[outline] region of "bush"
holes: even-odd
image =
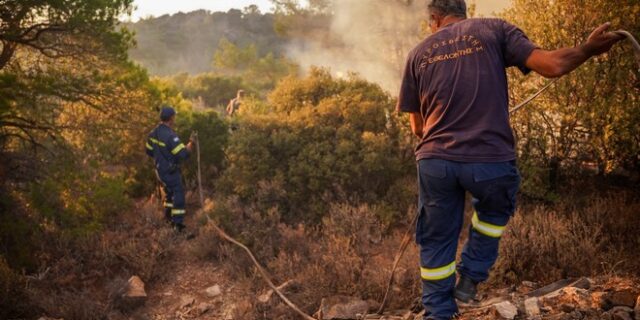
[[[314,70],[309,76],[301,79],[291,78],[280,83],[269,98],[271,112],[255,114],[245,113],[237,120],[238,130],[232,134],[226,151],[229,162],[220,182],[222,193],[238,195],[243,203],[256,203],[262,212],[276,206],[284,222],[291,224],[304,223],[318,224],[329,208],[328,203],[351,201],[380,205],[389,222],[400,216],[413,201],[407,197],[394,198],[395,192],[390,188],[409,176],[414,176],[413,158],[404,156],[413,147],[406,143],[397,118],[391,116],[393,104],[389,96],[377,86],[355,77],[345,80],[333,79],[326,70]],[[267,198],[261,196],[264,184],[274,187]]]
[[[640,211],[640,202],[627,193],[600,196],[583,202],[577,196],[552,206],[544,205],[526,205],[521,208],[511,222],[501,244],[500,255],[491,279],[495,283],[512,283],[527,280],[550,282],[561,278],[599,275],[610,272],[639,275],[640,265],[637,259],[628,259],[635,256],[635,252],[640,244],[639,232],[640,218],[636,213]]]

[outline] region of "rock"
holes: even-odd
[[[592,284],[590,279],[585,277],[583,277],[581,278],[570,285],[570,286],[582,289],[586,289],[586,290],[590,289]]]
[[[367,302],[357,298],[345,296],[335,296],[328,298],[322,298],[319,313],[320,319],[326,320],[351,319],[357,319],[361,316],[367,314],[369,310],[369,306]]]
[[[564,303],[560,305],[559,309],[563,312],[567,313],[571,313],[576,309],[575,305],[571,304]]]
[[[612,309],[609,313],[612,314],[614,320],[634,320],[631,316],[632,312],[633,314],[633,310],[629,307],[623,306],[617,306]]]
[[[181,297],[179,308],[182,309],[187,308],[191,306],[195,303],[195,299],[193,296],[189,295],[185,295]]]
[[[628,286],[620,288],[615,288],[611,293],[609,300],[613,306],[624,306],[632,308],[635,306],[637,298],[640,293],[640,289],[635,288]]]
[[[595,292],[591,294],[592,302],[592,308],[607,310],[611,309],[612,307],[608,298],[610,294],[603,292]]]
[[[118,308],[124,311],[130,311],[134,309],[138,308],[145,304],[147,299],[147,295],[145,289],[145,285],[143,281],[137,276],[132,276],[120,291],[121,293],[120,297],[117,299],[116,304]]]
[[[511,320],[515,318],[518,314],[518,310],[516,306],[512,303],[508,301],[504,301],[493,305],[492,308],[495,316],[498,316],[502,318],[500,319],[507,319]]]
[[[525,312],[528,317],[534,317],[540,315],[541,311],[539,307],[539,299],[535,297],[525,299],[524,304]]]
[[[211,298],[217,297],[218,296],[222,294],[222,291],[220,286],[216,284],[216,285],[209,287],[206,289],[205,290],[206,295]]]
[[[593,303],[591,295],[587,290],[574,287],[566,287],[562,289],[547,295],[542,298],[542,304],[546,307],[553,309],[560,309],[568,313],[569,312],[576,308],[590,308]],[[571,305],[571,309],[567,307]]]
[[[635,320],[640,320],[640,296],[638,296],[636,300],[636,303],[634,311],[635,316]]]
[[[544,287],[538,289],[531,292],[526,295],[529,297],[539,297],[544,296],[550,294],[570,285],[575,282],[576,281],[574,281],[570,279],[565,279],[553,283]]]
[[[212,305],[208,304],[209,303],[202,302],[196,307],[198,315],[202,315],[206,313],[210,310],[212,309]]]

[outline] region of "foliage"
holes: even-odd
[[[224,150],[227,144],[228,138],[228,125],[214,112],[211,111],[207,112],[181,112],[177,118],[178,134],[184,141],[189,137],[192,131],[197,131],[201,157],[201,167],[204,187],[210,190],[215,186],[214,179],[218,177],[224,168],[225,155]],[[189,185],[195,185],[196,181],[197,168],[196,157],[196,149],[193,149],[190,161],[182,167],[182,173]]]
[[[518,147],[521,163],[539,172],[524,172],[526,180],[537,179],[548,189],[555,184],[563,168],[582,170],[592,168],[602,175],[623,169],[636,171],[640,170],[640,117],[640,75],[628,44],[623,43],[614,48],[611,53],[594,59],[560,81],[551,89],[514,117],[514,127],[518,140]],[[512,8],[505,12],[504,17],[524,30],[532,40],[542,47],[550,49],[578,45],[584,41],[594,27],[605,21],[612,21],[614,29],[621,28],[640,35],[640,22],[639,18],[640,4],[636,1],[607,1],[603,0],[581,1],[573,0],[559,1],[515,0]],[[544,84],[535,75],[524,79],[512,73],[511,90],[513,100],[520,101]],[[527,189],[533,195],[545,195],[544,190]]]
[[[355,199],[374,204],[388,203],[397,212],[404,212],[409,204],[394,201],[400,190],[391,190],[395,182],[411,174],[413,158],[406,156],[411,147],[404,143],[404,137],[392,113],[393,101],[380,87],[353,76],[343,80],[332,78],[326,70],[316,69],[308,77],[298,78],[292,76],[281,82],[269,97],[270,112],[259,114],[244,113],[237,121],[238,130],[232,134],[227,151],[228,167],[221,178],[222,192],[236,194],[249,203],[261,203],[258,209],[277,207],[284,220],[290,223],[303,222],[318,222],[328,209],[327,205],[331,200],[344,199]]]
[[[265,91],[271,89],[282,78],[288,75],[297,73],[297,67],[294,63],[287,59],[282,57],[276,57],[273,53],[269,53],[263,56],[259,56],[257,48],[254,44],[244,47],[239,47],[223,38],[220,42],[219,47],[214,56],[214,60],[213,65],[215,69],[229,75],[236,75],[242,77],[246,83],[256,91]]]
[[[254,8],[247,7],[244,11],[233,9],[226,12],[211,12],[200,10],[188,13],[180,13],[153,18],[143,19],[135,23],[129,23],[125,26],[135,33],[137,46],[129,51],[132,59],[142,64],[154,75],[167,76],[183,72],[194,74],[209,72],[211,65],[211,58],[219,47],[219,43],[224,38],[241,47],[254,45],[258,51],[260,57],[272,51],[277,57],[284,52],[285,41],[276,34],[273,28],[274,15],[270,13],[262,14]]]
[[[86,237],[100,231],[106,222],[129,207],[131,201],[126,192],[127,184],[123,173],[117,172],[118,168],[110,168],[113,172],[101,170],[94,164],[81,164],[64,157],[60,163],[50,163],[51,166],[64,166],[55,170],[51,170],[49,176],[36,184],[32,184],[30,192],[30,201],[35,211],[40,215],[42,220],[50,231],[60,230],[60,237],[67,236],[71,239]]]
[[[235,98],[237,91],[241,89],[249,91],[248,87],[244,82],[242,78],[238,76],[225,76],[212,73],[206,73],[191,77],[185,73],[181,73],[169,79],[172,83],[184,96],[184,98],[192,100],[196,103],[201,102],[205,107],[214,108],[221,110],[225,107],[231,99]]]

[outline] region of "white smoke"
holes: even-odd
[[[367,80],[377,83],[384,89],[393,94],[397,93],[407,54],[420,41],[422,33],[422,22],[426,17],[425,1],[397,0],[332,0],[333,15],[327,36],[316,39],[303,38],[292,42],[288,49],[288,55],[304,68],[315,66],[329,67],[335,75],[343,75],[354,71]]]

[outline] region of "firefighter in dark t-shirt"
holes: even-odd
[[[419,215],[415,239],[420,246],[421,274],[423,286],[422,301],[426,310],[425,319],[438,320],[452,318],[458,310],[455,298],[466,303],[475,298],[477,284],[486,280],[497,258],[499,241],[511,216],[515,211],[515,201],[520,181],[520,177],[515,162],[514,138],[509,124],[508,95],[506,67],[518,67],[525,75],[532,70],[546,77],[558,77],[572,71],[591,57],[606,52],[623,37],[607,31],[608,23],[597,28],[582,46],[549,51],[540,49],[528,39],[520,29],[500,19],[466,19],[466,4],[464,0],[431,0],[429,5],[430,25],[433,33],[409,53],[397,105],[400,111],[410,113],[412,131],[421,139],[416,149],[419,175]],[[456,253],[459,235],[462,229],[465,198],[466,191],[472,195],[474,211],[468,240],[463,250],[460,263],[456,265]],[[456,271],[460,276],[456,286]]]

